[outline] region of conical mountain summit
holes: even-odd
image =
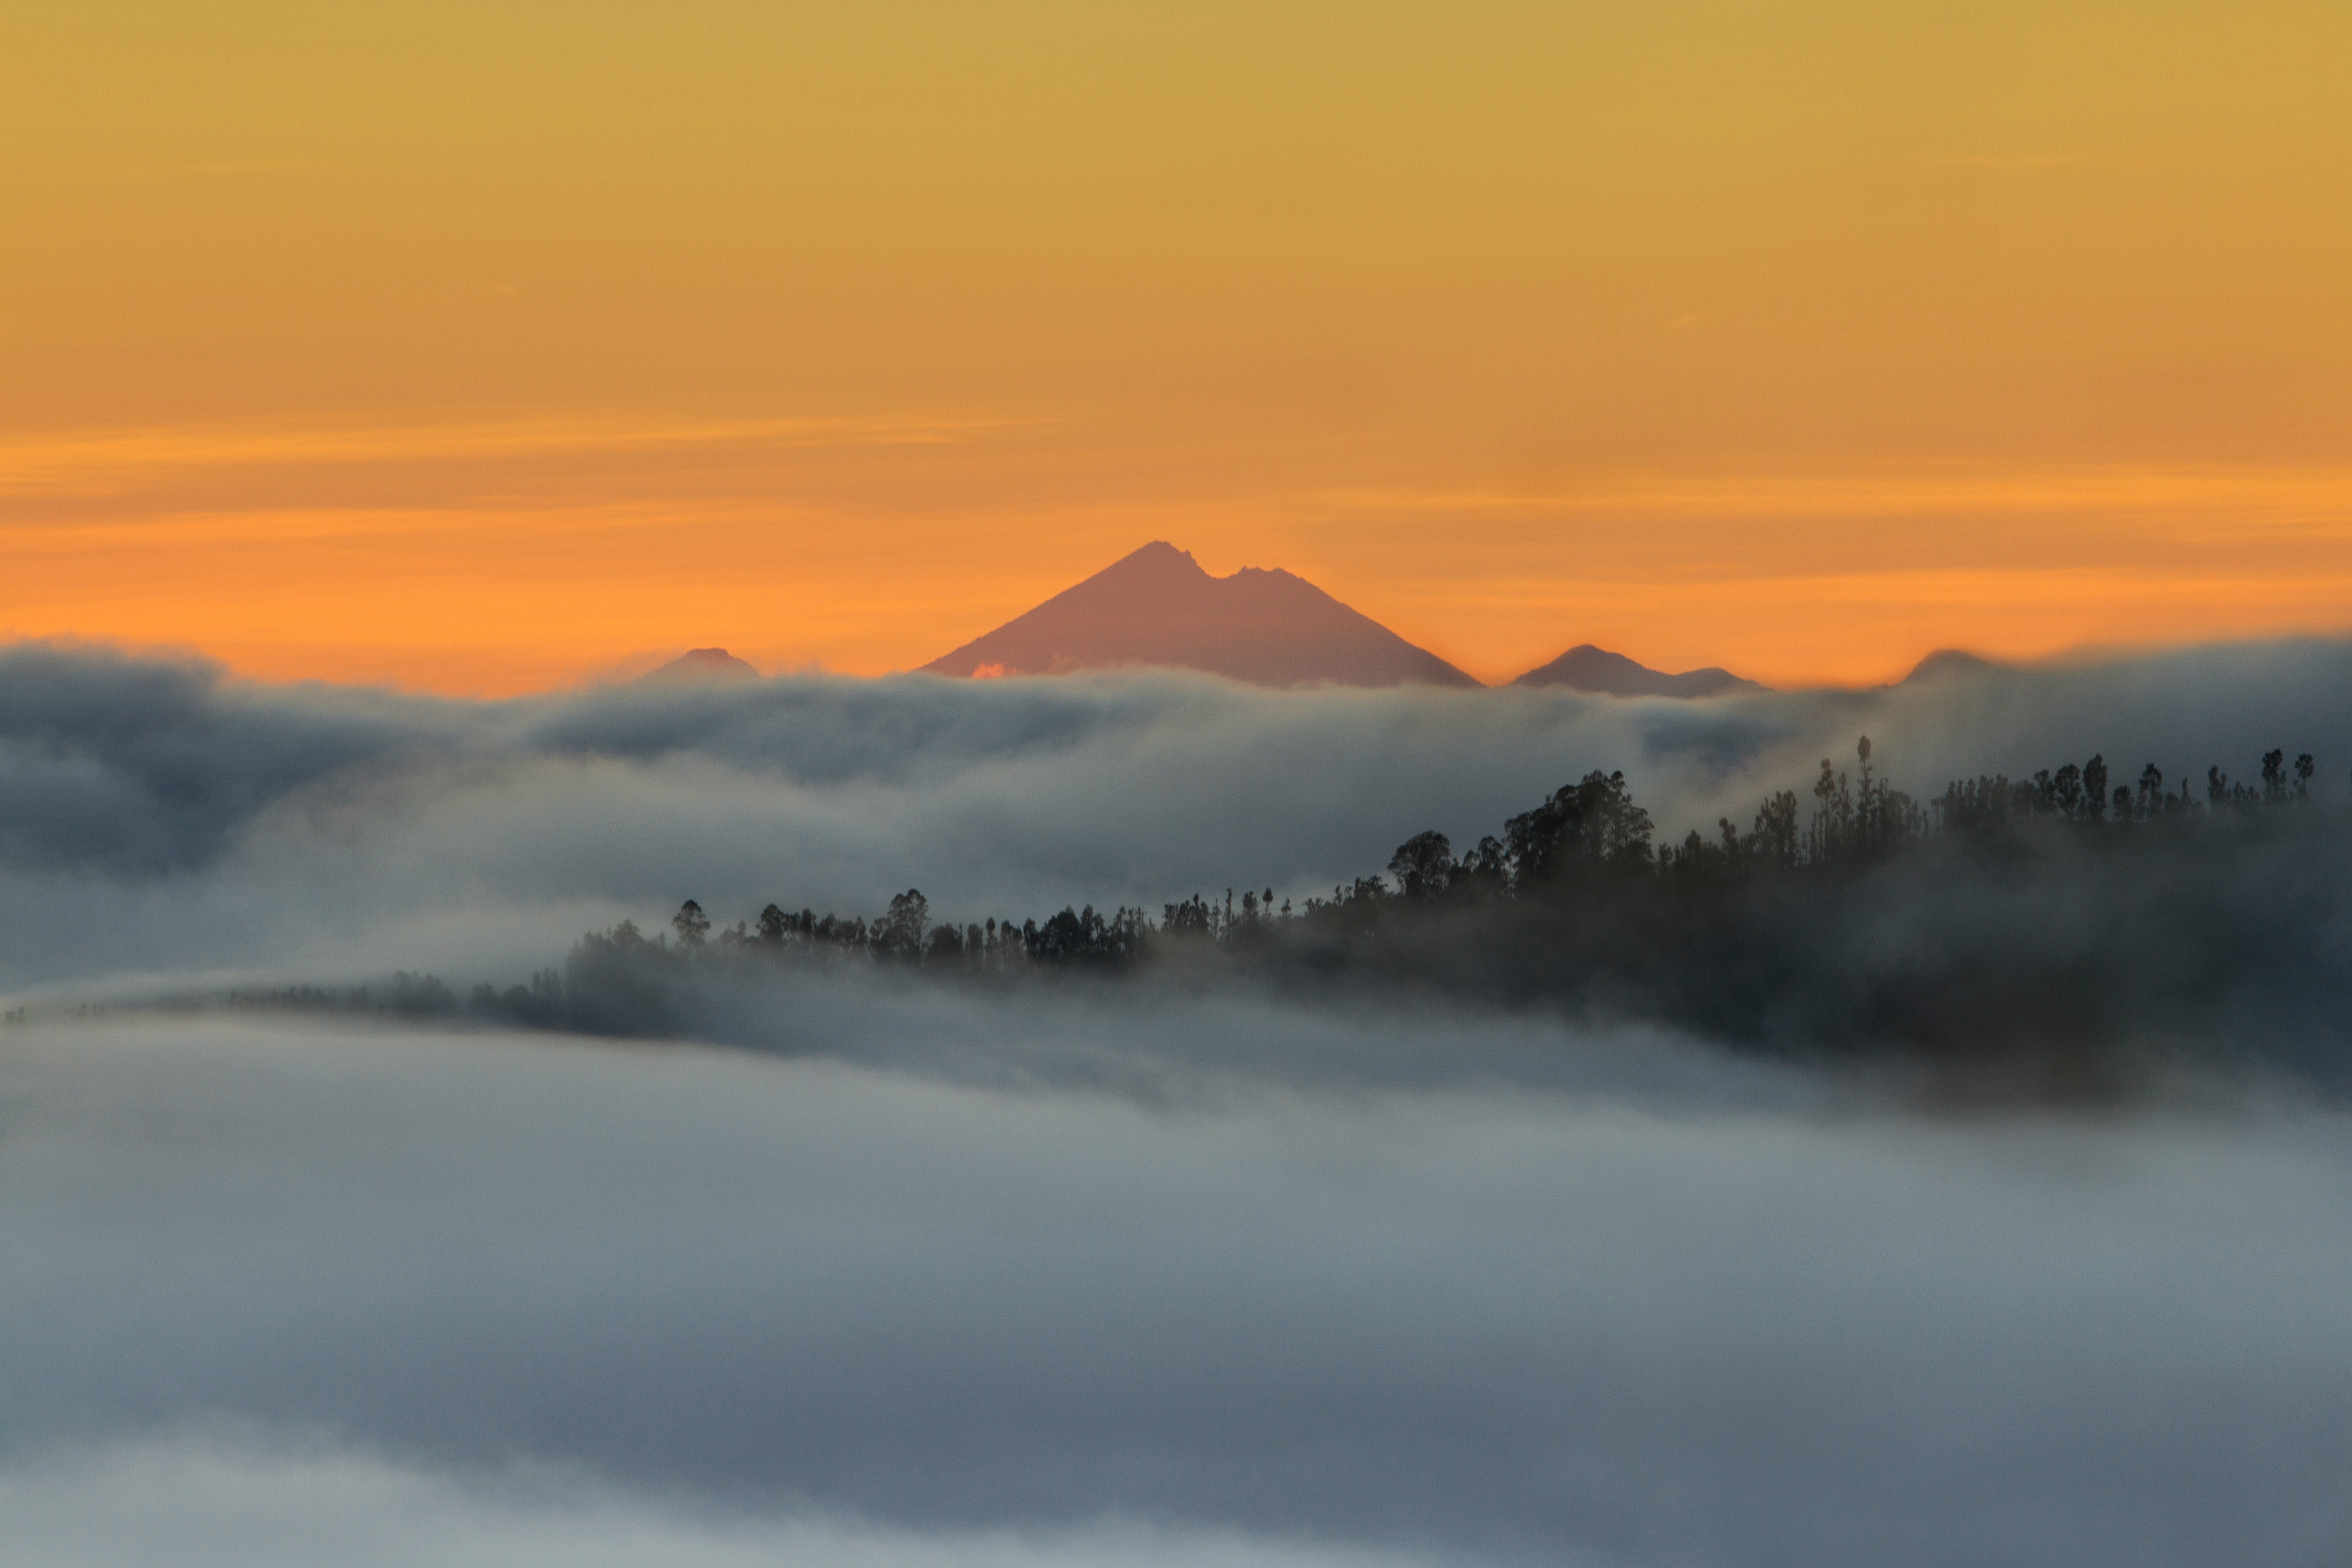
[[[728,682],[759,679],[756,668],[719,647],[693,648],[638,679],[642,681],[658,684]]]
[[[1323,682],[1369,688],[1412,683],[1475,688],[1482,683],[1286,571],[1245,568],[1222,579],[1207,574],[1188,552],[1156,541],[984,636],[922,667],[927,672],[961,678],[1064,673],[1129,666],[1173,667],[1203,671],[1254,684],[1282,687]]]

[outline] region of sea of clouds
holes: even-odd
[[[2215,764],[2246,777],[2273,746],[2319,756],[2322,792],[2340,800],[2352,754],[2352,644],[2304,642],[2221,647],[2074,667],[1959,670],[1889,689],[1638,702],[1554,690],[1261,690],[1175,673],[987,682],[789,678],[732,685],[634,685],[493,703],[234,681],[215,667],[38,643],[0,652],[0,991],[70,992],[160,980],[361,979],[403,968],[505,983],[555,959],[582,930],[627,917],[656,927],[689,897],[724,924],[780,904],[872,915],[910,886],[927,893],[937,919],[1040,918],[1065,904],[1144,905],[1252,887],[1299,898],[1383,868],[1396,844],[1433,826],[1465,847],[1585,771],[1622,769],[1668,838],[1728,816],[1744,828],[1767,791],[1807,787],[1822,757],[1850,766],[1858,737],[1871,735],[1881,775],[1922,795],[1976,771],[2025,772],[2103,752],[2117,783],[2154,761],[2173,782]]]
[[[2105,1115],[1940,1118],[1667,1060],[1654,1079],[1608,1061],[1584,1088],[1217,1089],[1159,1103],[1103,1091],[964,1086],[864,1065],[501,1035],[113,1018],[12,1033],[0,1098],[0,1494],[15,1563],[229,1563],[344,1561],[675,1561],[1885,1564],[2336,1563],[2352,1532],[2352,1142],[2341,1113],[2264,1100]],[[1374,1049],[1476,1048],[1434,1017],[1360,1025]],[[1286,1020],[1265,1011],[1156,1022],[1280,1037]],[[1561,1055],[1611,1058],[1612,1042],[1554,1032]]]
[[[0,1515],[12,1563],[1129,1564],[1164,1568],[1419,1564],[2338,1564],[2352,1548],[2352,1133],[2341,1103],[2281,1081],[2201,1082],[2097,1110],[1927,1105],[1895,1084],[1732,1056],[1660,1028],[1486,1013],[1455,999],[1338,1004],[1208,986],[946,988],[836,973],[777,990],[763,1049],[234,1012],[203,1002],[228,984],[371,981],[398,967],[504,982],[558,959],[581,929],[698,900],[724,921],[774,900],[871,913],[908,885],[953,919],[1164,900],[1236,885],[1300,895],[1370,870],[1425,826],[1467,842],[1588,768],[1622,768],[1667,831],[1738,818],[1867,732],[1899,785],[2105,754],[2117,778],[2313,751],[2332,799],[2352,750],[2352,647],[2309,642],[1944,677],[1884,691],[1636,703],[1544,692],[1261,692],[1169,675],[991,683],[778,679],[737,687],[625,688],[491,704],[237,683],[205,667],[41,645],[0,654],[0,987],[26,1019],[0,1030]]]

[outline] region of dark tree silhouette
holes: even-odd
[[[1387,868],[1404,898],[1422,902],[1444,896],[1453,879],[1454,864],[1449,841],[1444,834],[1428,830],[1408,840],[1393,853]]]
[[[1573,785],[1564,785],[1537,808],[1507,821],[1505,840],[1515,885],[1523,892],[1573,883],[1597,873],[1639,871],[1650,867],[1652,823],[1647,812],[1633,803],[1622,772],[1603,775],[1596,770]]]
[[[929,901],[919,889],[910,889],[892,898],[887,913],[874,925],[871,942],[877,955],[895,962],[916,963],[922,957],[929,923]]]

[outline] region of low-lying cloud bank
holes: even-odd
[[[558,1475],[454,1476],[321,1445],[185,1439],[119,1444],[0,1473],[0,1518],[6,1518],[11,1568],[770,1568],[780,1563],[812,1568],[1434,1568],[1441,1560],[1415,1552],[1338,1548],[1303,1541],[1206,1530],[1176,1531],[1117,1522],[1045,1530],[920,1531],[873,1526],[823,1515],[778,1517],[633,1496],[591,1479]]]
[[[488,704],[234,683],[208,667],[34,645],[0,654],[0,1510],[13,1562],[608,1562],[1209,1565],[1679,1563],[1704,1568],[2340,1564],[2352,1551],[2352,1143],[2344,1115],[2252,1075],[2107,1103],[2102,1114],[1921,1112],[1898,1082],[1719,1054],[1653,1020],[1600,1027],[1424,994],[1349,994],[1159,971],[1141,984],[914,984],[878,965],[697,978],[678,1029],[756,1052],[201,1012],[60,1023],[83,1000],[435,970],[462,989],[557,963],[581,931],[699,900],[724,924],[776,901],[871,914],[908,886],[959,921],[1265,886],[1297,896],[1371,871],[1424,827],[1467,843],[1588,770],[1622,768],[1667,838],[1793,787],[1865,731],[1897,785],[2107,756],[2119,779],[2309,750],[2333,801],[2352,755],[2352,644],[2296,642],[2032,670],[1959,670],[1891,690],[1629,703],[1554,691],[1259,691],[1179,675],[980,683],[803,679],[604,690]],[[2134,974],[2225,958],[2232,981],[2188,1026],[2340,1055],[2348,925],[2342,839],[2259,829],[2155,884],[2122,858],[2049,889],[1924,858],[1819,947],[1827,984],[1854,990],[1957,944],[1982,973],[2031,952],[2132,996]]]
[[[1545,1086],[1395,1089],[1313,1083],[1162,1097],[982,1089],[829,1062],[501,1037],[153,1021],[16,1027],[0,1047],[0,1513],[32,1562],[268,1563],[348,1531],[339,1561],[612,1561],[623,1547],[681,1562],[1549,1563],[1748,1566],[2335,1564],[2352,1543],[2352,1160],[2343,1116],[2287,1104],[2102,1117],[1922,1119],[1820,1096],[1661,1038],[1636,1072],[1615,1042],[1526,1022],[1555,1058],[1595,1064]],[[1106,1053],[1154,1049],[1150,1036],[1290,1030],[1227,1001],[1147,1018],[1009,1003],[987,1028],[1089,1031]],[[1362,1049],[1408,1058],[1475,1047],[1441,1017],[1356,1018]],[[921,1018],[847,994],[821,1026],[877,1059]]]
[[[1765,791],[1804,786],[1821,756],[1844,757],[1866,731],[1889,777],[1917,792],[1977,770],[2026,771],[2103,751],[2123,775],[2153,760],[2174,780],[2214,762],[2243,773],[2273,745],[2316,752],[2331,796],[2352,753],[2352,644],[2300,642],[2205,649],[2075,668],[1960,671],[1881,691],[1765,694],[1697,703],[1612,700],[1556,691],[1264,691],[1171,674],[995,682],[785,679],[705,688],[630,687],[488,704],[232,681],[215,668],[38,643],[0,652],[0,988],[218,974],[360,978],[402,967],[502,982],[555,958],[581,929],[698,900],[724,922],[767,903],[875,912],[894,890],[920,886],[942,917],[1029,916],[1069,904],[1146,904],[1252,885],[1300,895],[1380,868],[1399,841],[1433,826],[1466,844],[1586,770],[1622,768],[1669,837],[1727,814],[1744,824]]]

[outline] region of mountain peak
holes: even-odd
[[[1761,691],[1768,689],[1715,667],[1672,674],[1651,669],[1628,658],[1589,643],[1576,646],[1550,662],[1518,677],[1510,684],[1538,687],[1558,686],[1592,693],[1617,696],[1654,696],[1691,699],[1739,691]]]
[[[2000,668],[1991,661],[1961,649],[1947,648],[1932,652],[1920,660],[1898,684],[1937,680],[1987,673]]]
[[[1154,541],[1138,548],[1106,570],[1112,571],[1140,566],[1157,566],[1183,569],[1207,576],[1192,553],[1164,541]]]
[[[1283,569],[1244,568],[1223,578],[1210,575],[1189,552],[1161,540],[1148,544],[1003,626],[922,668],[926,672],[959,677],[1050,674],[1131,666],[1187,668],[1259,685],[1287,686],[1320,681],[1373,687],[1416,683],[1475,687],[1475,680]]]
[[[1166,542],[1152,542],[1129,553],[1089,579],[1086,583],[1122,585],[1135,591],[1150,591],[1151,584],[1172,588],[1214,581],[1190,553]]]
[[[640,678],[644,681],[662,684],[707,681],[736,681],[759,679],[759,671],[752,666],[719,647],[693,648]]]

